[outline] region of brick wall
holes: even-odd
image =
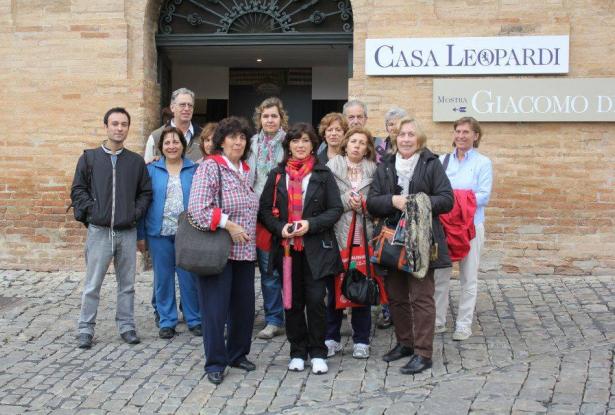
[[[0,157],[0,268],[23,268],[41,270],[82,268],[84,228],[65,213],[75,163],[82,150],[99,144],[104,135],[101,116],[110,106],[124,105],[134,118],[126,146],[141,152],[145,136],[158,122],[159,89],[156,83],[156,57],[154,34],[161,0],[0,0],[0,106],[0,125],[4,126]],[[493,159],[495,172],[494,194],[487,212],[487,248],[482,265],[485,271],[520,274],[611,274],[615,268],[614,196],[613,191],[614,128],[612,124],[587,123],[553,124],[485,123],[481,151]],[[367,37],[486,36],[517,34],[571,34],[571,77],[607,77],[615,74],[610,28],[615,27],[614,3],[601,1],[441,0],[353,0],[355,24],[354,75],[349,82],[350,95],[364,99],[370,107],[369,127],[379,134],[383,133],[382,116],[390,106],[401,105],[422,120],[432,149],[440,153],[450,148],[451,125],[431,123],[432,82],[430,77],[366,77],[363,73],[364,41]]]

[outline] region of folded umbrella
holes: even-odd
[[[292,258],[290,254],[290,243],[284,247],[283,266],[283,285],[282,294],[284,309],[291,309],[292,305]]]

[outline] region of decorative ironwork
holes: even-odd
[[[305,32],[353,32],[352,11],[349,0],[166,0],[162,7],[159,22],[159,35],[206,33],[232,34],[237,33],[282,33]]]

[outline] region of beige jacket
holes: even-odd
[[[337,155],[327,163],[335,178],[339,189],[344,210],[344,213],[335,225],[334,229],[337,241],[340,249],[344,249],[347,245],[347,239],[353,214],[353,211],[350,206],[349,201],[352,187],[347,175],[348,171],[347,164],[345,156]],[[363,195],[364,201],[368,194],[370,185],[377,167],[375,162],[365,159],[361,162],[362,174],[362,179],[358,191]],[[372,239],[373,228],[373,224],[369,215],[367,217],[367,235],[368,239]],[[356,220],[360,223],[362,217],[358,215]]]

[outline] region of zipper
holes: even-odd
[[[118,160],[116,155],[115,164],[112,159],[112,208],[111,217],[110,230],[111,244],[111,248],[112,254],[114,251],[114,239],[115,235],[114,228],[115,213],[116,199],[116,165]]]

